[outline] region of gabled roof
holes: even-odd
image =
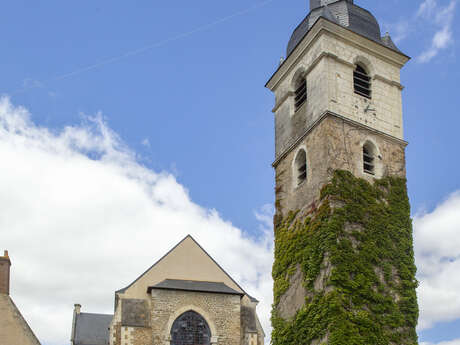
[[[230,287],[235,290],[239,290],[244,294],[248,295],[239,284],[215,261],[200,245],[191,235],[187,235],[187,236],[156,262],[148,269],[128,286],[120,290],[116,291],[116,293],[125,293],[137,283],[138,283],[151,272],[155,269],[160,268],[159,266],[163,265],[166,261],[172,257],[185,246],[189,246],[189,248],[193,249],[194,253],[200,256],[207,261],[210,265],[215,267],[215,272],[219,271],[220,278],[225,278],[227,281],[226,286],[231,285]],[[153,286],[161,282],[166,279],[179,280],[188,280],[188,278],[184,278],[181,276],[175,276],[173,271],[163,274],[163,278],[157,281],[148,282],[148,283],[145,287],[144,294],[148,287]],[[193,280],[200,281],[212,281],[225,283],[226,282],[218,279],[202,279],[198,277],[192,277]],[[184,264],[190,264],[192,258],[187,258]],[[178,270],[182,268],[175,266],[171,269]]]
[[[233,289],[232,289],[223,283],[213,282],[194,281],[178,280],[167,279],[158,284],[155,285],[148,288],[148,293],[150,293],[152,289],[177,290],[184,291],[202,292],[215,293],[238,295],[242,296],[244,294]]]
[[[76,314],[75,329],[75,334],[74,345],[109,345],[109,330],[110,324],[113,318],[113,315],[101,314],[84,313]]]

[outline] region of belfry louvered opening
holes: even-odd
[[[296,84],[295,95],[295,108],[296,112],[306,101],[307,99],[307,82],[305,77],[300,77]]]
[[[299,185],[303,183],[307,178],[307,160],[306,153],[304,149],[301,149],[297,154],[295,161],[295,169],[294,173],[296,174],[297,180],[297,185]]]
[[[354,73],[354,91],[357,95],[358,94],[367,98],[371,98],[371,78],[363,67],[359,65],[357,65],[355,70]]]
[[[367,142],[363,147],[363,168],[364,172],[370,174],[374,175],[375,173],[375,148],[372,143]]]

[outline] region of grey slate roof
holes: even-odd
[[[97,314],[85,313],[81,313],[76,315],[75,336],[75,345],[109,345],[109,327],[111,322],[113,318],[113,315]]]
[[[167,279],[155,285],[148,288],[148,293],[150,293],[152,289],[160,289],[175,290],[188,291],[201,292],[216,293],[238,295],[242,296],[244,294],[237,291],[220,282],[207,282],[199,281],[177,280]]]
[[[321,17],[345,27],[352,31],[394,50],[400,52],[389,36],[381,37],[380,27],[375,17],[368,11],[356,5],[352,1],[346,0],[338,0],[327,5],[314,8],[294,31],[288,44],[287,51],[287,56],[289,56],[317,21]]]

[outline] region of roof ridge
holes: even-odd
[[[248,295],[244,289],[233,279],[231,275],[227,273],[225,269],[223,269],[220,265],[196,240],[190,235],[189,235],[190,237],[198,246],[216,265],[229,277],[232,282],[236,284],[237,287],[241,289],[244,294]]]
[[[119,290],[115,291],[115,293],[123,293],[140,279],[149,271],[154,267],[168,255],[182,243],[189,237],[193,240],[194,240],[192,236],[189,234],[185,237],[179,242],[171,249],[159,259],[145,271],[139,276],[134,281],[124,288],[123,288]]]

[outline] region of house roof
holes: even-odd
[[[74,345],[109,345],[109,330],[110,324],[113,318],[113,315],[101,314],[84,313],[76,314],[75,328],[75,332]]]
[[[177,280],[167,279],[157,284],[148,288],[148,294],[154,289],[159,289],[174,290],[187,291],[200,292],[215,293],[237,295],[243,296],[244,294],[235,290],[220,282],[212,282]]]

